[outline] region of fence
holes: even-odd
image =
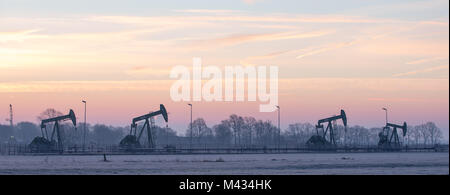
[[[335,152],[362,152],[448,152],[449,146],[447,145],[421,146],[405,146],[394,148],[382,148],[375,146],[362,146],[340,147],[323,147],[315,148],[303,146],[281,146],[257,147],[255,146],[239,147],[202,146],[176,145],[169,147],[123,149],[116,145],[91,145],[84,147],[75,145],[63,147],[63,150],[39,151],[34,150],[27,145],[21,144],[0,144],[0,155],[59,155],[57,154],[74,155],[117,154],[117,155],[134,154],[215,154],[259,154],[290,153],[317,153],[324,152],[328,153]]]

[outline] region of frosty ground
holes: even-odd
[[[287,154],[263,154],[215,155],[107,155],[107,162],[103,161],[103,155],[77,156],[64,155],[38,156],[0,156],[0,174],[185,174],[194,175],[217,174],[231,174],[235,175],[246,174],[258,175],[265,174],[339,174],[449,174],[449,153],[413,153],[317,153]]]

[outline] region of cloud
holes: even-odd
[[[309,50],[304,53],[297,56],[296,59],[300,59],[305,57],[323,53],[333,50],[351,46],[357,44],[361,42],[379,39],[387,36],[391,34],[396,33],[403,32],[411,29],[415,26],[411,27],[409,26],[405,28],[400,28],[400,29],[387,32],[385,32],[361,38],[355,39],[351,41],[337,43],[329,44],[323,47],[319,48],[314,48]]]
[[[298,94],[300,92],[323,91],[344,91],[367,91],[388,92],[409,91],[413,92],[424,91],[448,91],[448,79],[425,79],[403,78],[291,78],[279,78],[280,92],[288,92]],[[85,81],[32,81],[10,82],[0,82],[0,93],[38,92],[76,92],[91,91],[95,92],[110,91],[148,91],[169,92],[170,87],[175,80],[113,80],[95,81],[87,80]]]
[[[240,60],[240,64],[246,66],[254,66],[257,64],[252,63],[252,61],[257,60],[261,60],[272,59],[285,54],[291,53],[295,53],[300,52],[306,50],[304,49],[298,49],[296,50],[287,50],[274,52],[262,55],[256,56],[251,56],[244,59]]]
[[[29,54],[33,54],[46,53],[41,51],[35,50],[20,49],[16,49],[12,48],[13,49],[7,48],[0,48],[0,55],[12,55]],[[3,66],[3,64],[0,64],[0,66]]]
[[[293,39],[297,39],[310,38],[323,36],[331,33],[329,32],[331,31],[314,31],[316,32],[298,33],[272,33],[258,34],[236,35],[231,36],[214,40],[213,39],[214,42],[235,43],[239,43],[249,41],[269,41],[280,40]]]
[[[261,2],[265,1],[263,0],[242,0],[242,2],[246,4],[251,5]]]
[[[12,31],[0,32],[0,42],[17,41],[25,41],[26,39],[37,38],[42,38],[47,37],[42,35],[37,35],[33,34],[33,33],[41,31],[41,29],[29,29],[31,30]]]
[[[296,24],[301,23],[315,23],[319,24],[342,23],[356,23],[360,24],[365,23],[376,23],[380,24],[405,23],[411,24],[416,22],[401,20],[388,19],[370,18],[348,15],[297,15],[293,14],[281,15],[259,15],[245,14],[235,15],[235,12],[230,12],[229,15],[187,15],[159,16],[124,16],[116,15],[92,16],[85,19],[88,20],[102,22],[143,25],[161,25],[163,26],[184,25],[202,24],[218,22],[232,22],[249,23],[247,22],[268,24],[269,23],[292,23]],[[214,12],[214,10],[191,10],[191,13],[210,12]]]
[[[449,57],[434,57],[432,58],[427,58],[411,61],[407,62],[406,64],[412,65],[416,64],[420,64],[430,62],[436,61],[444,59],[446,59]]]
[[[432,21],[423,21],[418,23],[426,25],[431,25],[442,26],[447,27],[449,26],[449,22],[443,21],[436,21],[430,20]]]
[[[313,49],[297,56],[296,59],[300,59],[305,57],[314,55],[326,52],[344,47],[350,46],[355,44],[359,42],[359,40],[353,40],[355,41],[344,42],[335,44],[331,44],[321,48],[315,49]]]
[[[200,40],[194,41],[195,47],[207,47],[228,46],[235,45],[247,42],[271,41],[285,40],[292,39],[301,39],[319,37],[327,35],[332,33],[335,31],[327,30],[320,30],[322,31],[302,32],[291,32],[271,33],[249,34],[232,35],[230,36],[219,38],[204,40]]]
[[[401,103],[408,102],[427,102],[431,101],[429,99],[421,98],[385,98],[373,97],[375,98],[370,98],[366,99],[369,101],[382,102],[403,102]]]
[[[185,59],[189,59],[200,54],[212,64],[229,65],[239,62],[248,66],[270,58],[272,64],[291,66],[300,63],[295,57],[302,59],[332,51],[343,53],[348,63],[344,68],[357,64],[359,60],[370,59],[375,56],[384,59],[379,66],[384,66],[399,62],[404,63],[403,59],[415,59],[419,56],[448,56],[443,54],[448,50],[448,30],[445,22],[404,21],[396,19],[343,15],[320,15],[280,14],[245,12],[236,13],[231,10],[186,10],[187,14],[171,13],[164,15],[142,17],[140,16],[82,15],[78,17],[63,16],[59,18],[9,18],[2,18],[2,31],[0,35],[0,67],[0,80],[14,80],[14,81],[52,78],[76,80],[79,75],[89,75],[82,78],[111,79],[119,78],[126,79],[134,79],[141,76],[168,72],[144,67],[156,67],[148,63],[156,64],[160,67],[185,63]],[[324,67],[333,67],[339,62],[328,59],[312,58],[306,61],[316,64],[321,62]],[[418,31],[406,31],[375,41],[371,41],[387,35],[380,33],[415,26]],[[380,72],[364,74],[369,76],[384,75],[393,75],[390,71]],[[359,56],[347,56],[349,51],[357,51]],[[316,67],[308,67],[313,74],[318,71]],[[362,41],[367,41],[355,47],[347,48]],[[305,69],[292,67],[292,70],[302,71]],[[17,31],[22,25],[29,28]],[[351,73],[343,73],[345,77]],[[39,70],[39,74],[32,73]]]
[[[383,3],[378,5],[371,5],[367,7],[363,7],[352,11],[352,13],[358,14],[377,13],[382,14],[382,16],[389,15],[394,13],[396,14],[400,13],[405,14],[421,12],[426,11],[435,11],[440,8],[448,7],[448,0],[418,0],[416,1],[410,1],[398,2],[392,1],[388,4]],[[383,10],[383,12],[379,12],[379,10]]]
[[[126,71],[125,72],[126,74],[134,76],[147,76],[158,77],[162,77],[167,78],[167,77],[170,73],[171,69],[169,68],[158,68],[142,66],[137,66],[139,67],[133,67],[133,68]]]
[[[418,74],[432,72],[442,70],[447,70],[449,69],[449,65],[440,65],[442,66],[438,66],[422,69],[416,70],[403,73],[394,74],[393,76],[396,77],[406,76],[410,76]]]
[[[174,12],[183,13],[187,13],[204,14],[224,14],[241,13],[245,11],[235,10],[227,10],[209,9],[186,9],[184,10],[174,10]]]
[[[268,54],[260,56],[255,56],[249,57],[241,61],[240,63],[244,65],[254,65],[249,62],[250,60],[267,59],[273,58],[284,54],[291,53],[303,53],[299,55],[297,55],[296,59],[300,59],[305,57],[314,55],[327,52],[333,50],[345,47],[351,46],[365,40],[372,40],[376,39],[381,38],[393,32],[389,32],[387,33],[383,33],[372,36],[365,38],[356,39],[351,41],[336,43],[328,44],[324,46],[319,48],[313,47],[309,48],[295,49],[283,51],[275,52]]]
[[[93,92],[112,91],[116,92],[121,91],[167,91],[173,81],[167,80],[148,80],[132,81],[134,80],[116,81],[110,80],[108,81],[38,81],[16,82],[0,82],[0,93],[36,92],[40,93],[43,92],[72,92],[89,91]]]

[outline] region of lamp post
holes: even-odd
[[[82,100],[82,103],[84,103],[84,124],[83,139],[83,152],[85,151],[85,147],[86,133],[86,106],[87,102],[84,100]]]
[[[280,120],[280,106],[276,105],[278,106],[276,106],[278,110],[278,150],[280,147],[280,139],[281,135]]]
[[[190,147],[192,150],[192,134],[193,136],[192,131],[192,104],[188,104],[190,107]]]
[[[382,108],[382,110],[385,110],[386,116],[386,125],[387,127],[388,119],[388,113],[387,108]]]

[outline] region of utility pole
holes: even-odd
[[[85,147],[86,133],[86,106],[87,102],[84,100],[82,100],[82,103],[84,103],[84,124],[83,139],[83,152],[85,151]]]
[[[10,119],[9,120],[11,128],[13,129],[13,115],[12,104],[8,105],[10,106]]]
[[[192,104],[188,104],[190,107],[190,147],[192,150],[192,134],[193,136],[192,127]]]
[[[278,150],[280,147],[280,143],[281,139],[280,141],[281,135],[280,120],[280,106],[276,105],[278,106],[276,106],[278,110]]]

